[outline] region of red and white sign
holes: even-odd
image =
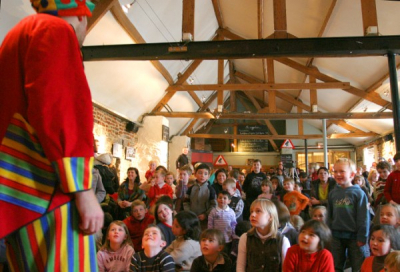
[[[226,161],[222,155],[219,155],[215,161],[214,164],[214,166],[226,166],[228,165]]]
[[[281,150],[283,148],[295,149],[295,147],[291,141],[290,139],[286,139],[281,146]]]

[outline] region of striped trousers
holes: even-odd
[[[67,271],[69,272],[98,271],[96,256],[96,250],[94,236],[85,236],[80,232],[78,227],[79,221],[79,215],[74,202],[70,202],[61,206],[10,235],[6,237],[7,251],[7,257],[11,271],[21,272],[26,271],[38,272],[47,271]]]

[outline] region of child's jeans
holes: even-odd
[[[335,271],[344,271],[346,260],[346,249],[352,268],[352,272],[356,272],[360,271],[363,262],[365,258],[369,256],[369,249],[367,244],[361,247],[357,246],[357,241],[352,239],[332,238],[331,250],[334,260]]]

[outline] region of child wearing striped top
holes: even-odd
[[[149,225],[147,229],[145,230],[142,241],[142,246],[144,250],[134,254],[131,260],[130,271],[137,272],[154,272],[165,271],[163,272],[175,271],[175,264],[173,258],[169,254],[162,250],[166,244],[165,238],[164,238],[160,228],[155,225]]]
[[[235,212],[228,206],[231,200],[231,195],[226,191],[219,192],[217,200],[218,206],[211,211],[208,218],[208,229],[216,229],[221,230],[224,235],[226,244],[224,249],[226,253],[230,252],[232,241],[232,236],[234,233],[235,228],[237,224]]]

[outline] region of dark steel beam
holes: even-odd
[[[393,113],[394,131],[396,148],[396,152],[400,151],[400,109],[399,90],[396,63],[395,54],[390,53],[387,57],[388,57],[389,70],[390,80],[391,91],[392,107]]]
[[[164,60],[223,59],[265,58],[270,57],[278,58],[281,57],[340,57],[381,56],[389,54],[400,54],[400,36],[364,36],[362,37],[343,37],[321,38],[277,39],[248,40],[208,41],[200,42],[178,43],[156,43],[100,46],[86,46],[82,48],[85,61],[128,60]]]

